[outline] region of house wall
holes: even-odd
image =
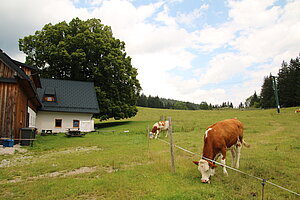
[[[36,121],[36,126],[39,132],[43,130],[51,130],[56,133],[61,132],[67,132],[68,128],[73,128],[73,120],[85,121],[89,121],[93,124],[92,115],[93,114],[83,113],[72,113],[60,112],[56,112],[38,111]],[[62,121],[62,127],[60,128],[55,127],[55,120],[57,119],[61,119]],[[94,127],[92,125],[92,129],[88,131],[93,131]],[[81,125],[82,124],[78,125],[81,126]]]
[[[28,114],[29,120],[28,118],[29,122],[29,127],[31,127],[35,128],[36,126],[36,112],[32,109],[29,107],[28,108]]]

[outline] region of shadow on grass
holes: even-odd
[[[95,124],[95,129],[107,128],[112,127],[120,126],[125,125],[133,122],[131,121],[126,121],[122,122],[109,122],[99,123]]]

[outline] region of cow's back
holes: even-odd
[[[207,129],[211,128],[214,130],[209,133],[212,132],[214,140],[219,143],[220,141],[225,142],[225,143],[228,148],[237,143],[238,139],[241,141],[242,141],[243,135],[243,125],[239,120],[235,119],[227,119],[229,120],[224,120],[216,123],[208,127]]]

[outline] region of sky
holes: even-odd
[[[125,41],[127,54],[132,58],[132,66],[138,69],[138,78],[142,87],[142,94],[196,103],[206,102],[219,105],[225,102],[232,102],[236,107],[255,92],[260,93],[264,78],[270,74],[277,75],[283,60],[289,62],[291,58],[296,58],[300,52],[300,0],[25,0],[3,0],[0,7],[0,48],[11,57],[25,63],[25,54],[19,51],[18,44],[19,39],[34,33],[48,23],[56,24],[62,21],[70,22],[73,18],[78,17],[82,20],[93,18],[99,18],[103,24],[111,27],[115,38]]]

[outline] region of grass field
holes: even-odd
[[[200,174],[192,161],[199,160],[200,156],[193,155],[176,148],[175,153],[175,161],[176,173],[171,173],[171,167],[169,146],[161,141],[157,140],[148,140],[146,136],[148,125],[149,127],[162,116],[171,116],[173,125],[173,142],[177,145],[196,153],[201,154],[203,142],[203,135],[206,127],[220,120],[237,117],[245,126],[244,138],[251,148],[242,148],[240,170],[265,179],[294,191],[300,194],[300,115],[293,112],[296,108],[282,109],[280,115],[274,110],[246,110],[182,111],[139,108],[139,112],[134,118],[118,121],[96,122],[98,132],[91,133],[81,138],[68,138],[61,134],[54,136],[37,136],[37,140],[33,147],[25,147],[28,152],[11,155],[0,155],[0,199],[24,199],[28,200],[59,199],[69,200],[78,199],[203,199],[221,200],[234,199],[261,199],[261,183],[257,180],[228,169],[228,177],[223,176],[221,167],[217,167],[216,174],[212,179],[210,184],[200,184]],[[268,184],[265,187],[265,199],[300,199],[300,197]],[[231,164],[231,155],[228,155],[227,164]],[[162,133],[160,138],[168,141]]]

